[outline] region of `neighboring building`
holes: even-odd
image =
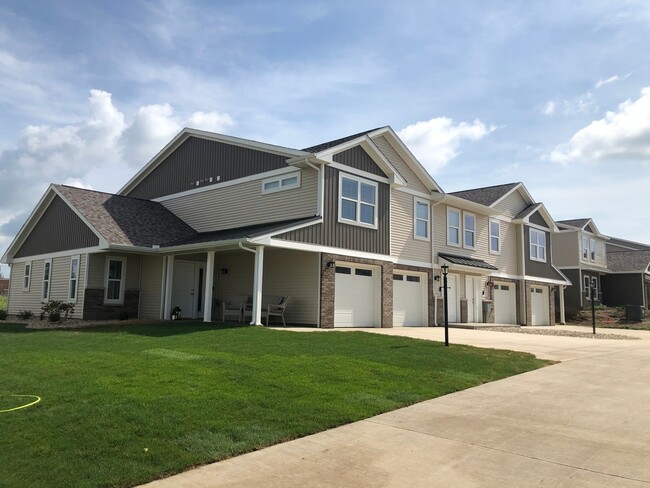
[[[456,192],[444,195],[434,195],[434,232],[438,263],[450,265],[450,304],[457,304],[450,308],[450,316],[462,322],[482,321],[509,324],[536,325],[553,325],[555,321],[556,294],[562,295],[562,290],[572,283],[552,263],[552,242],[558,230],[543,204],[535,202],[523,183],[519,182]],[[558,305],[562,322],[564,321],[563,302],[560,298]],[[482,300],[486,304],[482,310],[477,306]],[[489,314],[485,318],[480,313]]]
[[[292,324],[316,324],[321,327],[423,325],[434,324],[431,197],[443,192],[389,126],[299,150],[185,128],[115,195],[52,184],[2,258],[11,264],[10,315],[26,308],[36,312],[48,298],[75,302],[75,318],[102,319],[121,317],[169,318],[173,308],[180,307],[184,317],[205,318],[221,317],[216,308],[241,296],[252,296],[252,322],[260,324],[263,302],[272,296],[290,296],[285,318]]]
[[[642,306],[647,310],[650,305],[650,245],[622,239],[610,236],[607,245],[607,254],[608,262],[611,273],[603,281],[604,303],[609,306],[636,305]]]
[[[6,296],[8,295],[9,283],[10,282],[8,278],[0,278],[0,296]]]
[[[609,273],[606,249],[609,238],[600,233],[592,218],[582,218],[556,222],[560,232],[554,236],[553,245],[554,263],[571,281],[575,285],[565,289],[565,307],[568,314],[573,315],[584,308],[591,307],[591,288],[595,286],[596,294],[596,303],[606,302],[603,292],[603,278]]]

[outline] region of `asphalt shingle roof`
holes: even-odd
[[[623,251],[607,252],[607,260],[608,268],[614,272],[644,273],[650,264],[650,251],[638,250],[640,251]]]
[[[522,219],[533,213],[535,211],[541,207],[541,203],[534,203],[536,204],[532,204],[525,208],[516,215],[513,219],[514,220]]]
[[[302,151],[313,153],[317,153],[344,143],[380,129],[381,127],[361,132],[338,139],[326,142],[313,146],[302,149]]]
[[[509,192],[520,183],[517,182],[511,183],[487,187],[459,191],[450,193],[452,195],[486,206],[490,206]]]
[[[474,267],[483,269],[494,270],[498,270],[498,268],[479,259],[472,258],[450,254],[443,253],[439,253],[439,257],[440,257],[451,263],[461,265]]]
[[[166,243],[163,247],[167,247],[194,244],[259,237],[267,234],[278,233],[284,230],[299,224],[312,222],[317,223],[321,218],[317,216],[312,217],[293,219],[262,224],[233,228],[210,232],[200,233],[190,237]]]
[[[577,219],[563,220],[557,221],[558,224],[562,224],[574,227],[581,228],[581,229],[592,219],[588,218],[579,218],[581,219]]]
[[[54,186],[68,202],[73,205],[96,230],[111,244],[118,244],[148,247],[196,235],[198,233],[161,204],[157,202],[61,185]]]

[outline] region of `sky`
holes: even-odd
[[[298,148],[390,124],[446,192],[523,180],[535,200],[543,202],[555,220],[592,217],[601,232],[650,244],[650,3],[645,0],[447,1],[221,1],[3,1],[0,5],[0,256],[4,252],[51,182],[116,192],[184,126]]]

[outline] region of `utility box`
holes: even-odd
[[[644,317],[644,308],[640,305],[626,305],[626,321],[631,322],[641,322]]]

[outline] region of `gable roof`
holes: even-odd
[[[568,226],[575,227],[580,229],[584,229],[584,227],[588,224],[591,219],[589,218],[581,218],[579,219],[560,220],[556,222],[559,224],[562,224]]]
[[[524,209],[518,214],[513,218],[513,222],[519,221],[525,223],[530,224],[530,217],[537,211],[540,215],[548,225],[548,228],[553,232],[558,232],[559,230],[554,220],[549,213],[542,202],[538,202],[530,205]]]
[[[384,127],[380,127],[370,130],[364,131],[351,135],[312,146],[302,149],[302,151],[312,153],[316,153],[342,144],[358,138],[376,131],[381,129]]]
[[[193,229],[161,204],[156,202],[67,186],[63,185],[53,185],[54,190],[97,232],[110,244],[144,247],[149,247],[198,234]]]
[[[609,241],[607,244],[608,248],[611,247],[620,248],[624,250],[650,250],[650,245],[645,244],[637,242],[614,237],[608,235]]]
[[[479,188],[464,190],[450,193],[450,194],[488,207],[493,205],[508,194],[519,185],[522,183],[516,181],[515,183],[511,183]]]
[[[645,273],[650,265],[650,251],[646,250],[639,250],[637,251],[616,251],[607,253],[607,260],[608,268],[613,272],[624,273],[622,272],[637,273]]]

